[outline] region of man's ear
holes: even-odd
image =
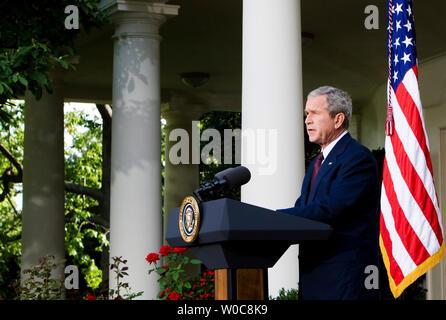
[[[343,113],[339,113],[335,115],[335,129],[339,129],[343,124],[345,120],[345,115]]]

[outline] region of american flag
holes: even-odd
[[[425,128],[419,92],[415,30],[412,0],[388,0],[388,61],[389,65],[388,94],[388,109],[386,126],[385,153],[381,198],[380,235],[380,247],[388,275],[390,288],[396,299],[407,287],[441,260],[444,254],[444,245],[441,218],[434,182],[428,139]]]

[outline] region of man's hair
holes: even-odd
[[[337,113],[344,113],[345,119],[342,125],[343,128],[348,129],[352,113],[352,101],[348,93],[340,89],[329,86],[322,86],[312,91],[308,94],[307,99],[313,97],[323,95],[327,95],[327,108],[331,117],[334,118]]]

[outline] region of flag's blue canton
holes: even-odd
[[[414,19],[411,0],[393,0],[392,12],[393,28],[393,32],[391,36],[391,49],[388,51],[391,62],[391,80],[392,86],[395,92],[407,71],[412,68],[417,64],[417,59],[415,43],[415,34]],[[390,32],[390,28],[388,26],[388,32]]]

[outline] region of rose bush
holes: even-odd
[[[188,264],[201,264],[201,261],[197,259],[190,259],[185,253],[188,248],[173,248],[164,244],[160,249],[158,253],[150,253],[146,256],[146,260],[153,268],[149,270],[149,276],[152,272],[156,272],[160,277],[158,281],[160,285],[159,299],[166,300],[210,300],[214,298],[214,272],[210,270],[204,271],[198,278],[188,275],[184,270],[184,266]],[[165,264],[159,267],[155,264],[160,260],[160,256],[164,258]]]

